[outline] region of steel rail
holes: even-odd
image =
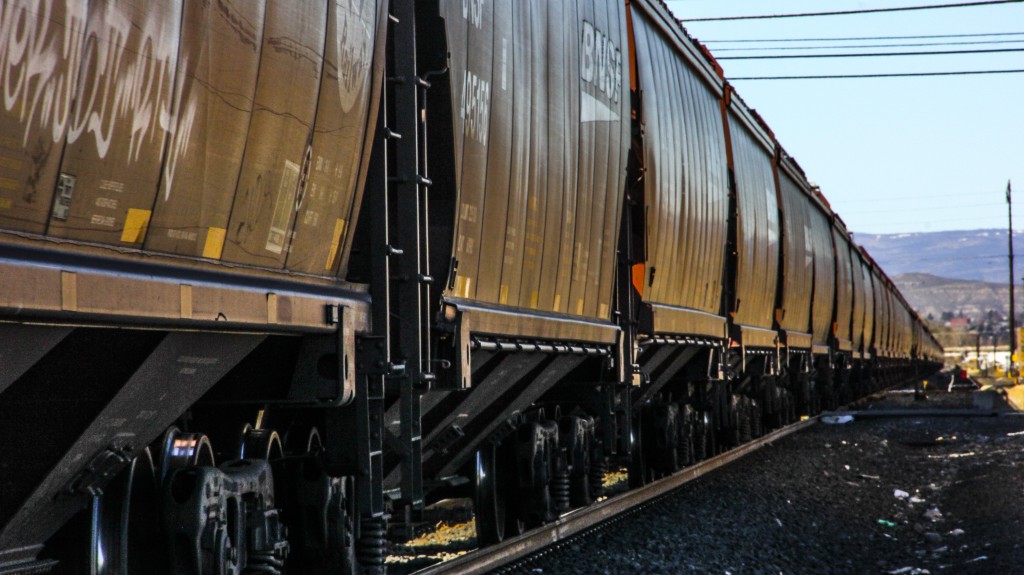
[[[580,534],[650,501],[664,497],[684,485],[780,439],[817,423],[820,415],[784,427],[661,479],[586,507],[568,512],[554,522],[505,541],[417,571],[412,575],[434,575],[443,573],[478,574],[495,570]]]

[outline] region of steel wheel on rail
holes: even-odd
[[[90,555],[90,575],[128,575],[161,573],[160,568],[166,563],[157,555],[162,548],[159,529],[156,472],[149,450],[145,448],[101,493],[93,498],[91,512]]]
[[[476,477],[474,507],[475,521],[478,541],[481,546],[498,543],[504,540],[507,517],[506,508],[507,499],[500,488],[499,475],[501,471],[498,461],[500,457],[499,448],[497,444],[489,442],[476,453]]]
[[[208,437],[201,433],[189,433],[183,432],[178,428],[173,426],[165,433],[162,443],[162,450],[159,468],[158,483],[166,480],[171,471],[182,468],[195,467],[215,467],[215,460],[213,448]]]
[[[281,494],[280,506],[284,510],[291,537],[294,543],[289,560],[290,572],[306,575],[350,575],[356,572],[355,542],[356,538],[354,484],[351,477],[330,477],[318,460],[324,447],[318,428],[301,426],[287,432],[285,444],[288,457],[282,461],[280,474],[275,466],[275,491]]]

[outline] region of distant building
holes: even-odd
[[[948,324],[951,329],[961,331],[965,331],[969,329],[971,325],[971,319],[965,316],[958,316],[950,319]]]

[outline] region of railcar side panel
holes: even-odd
[[[823,211],[814,201],[810,200],[811,243],[814,257],[813,309],[812,313],[813,329],[813,344],[821,346],[828,345],[832,327],[835,299],[836,263],[833,246],[833,239],[830,229],[830,215]]]
[[[154,206],[153,214],[144,246],[155,251],[218,259],[221,253],[229,214],[237,184],[251,117],[264,31],[265,2],[229,2],[218,8],[201,0],[186,0],[179,61],[183,63],[175,82],[175,91],[189,95],[172,129],[171,150]]]
[[[315,123],[311,134],[306,178],[295,204],[293,234],[286,262],[287,269],[316,275],[333,274],[344,276],[355,217],[362,194],[381,79],[383,75],[384,37],[386,33],[386,3],[381,0],[332,0],[328,3],[326,49]]]
[[[847,258],[850,263],[852,309],[851,336],[853,351],[862,353],[863,349],[864,336],[869,297],[866,297],[865,277],[862,268],[861,260],[854,244],[850,241],[839,244],[839,249],[845,252]]]
[[[810,201],[806,194],[787,171],[779,169],[780,193],[782,200],[783,254],[783,267],[782,306],[780,324],[783,330],[807,333],[811,331],[810,318],[813,293],[814,267],[814,255]]]
[[[837,226],[833,226],[832,232],[835,249],[836,291],[836,301],[834,334],[843,349],[853,341],[852,331],[852,325],[854,306],[854,286],[853,271],[848,238]]]
[[[88,6],[85,2],[66,2],[58,0],[42,0],[34,3],[35,10],[28,8],[32,3],[5,2],[0,9],[0,79],[5,89],[0,110],[0,228],[43,234],[48,222],[63,149],[73,117],[76,138],[86,138],[82,116],[72,116],[81,65]],[[24,47],[18,51],[10,47],[20,45]],[[44,68],[38,62],[47,62]]]
[[[874,278],[870,266],[858,252],[856,253],[860,276],[861,276],[862,296],[864,303],[864,320],[861,347],[862,353],[871,353],[873,346],[876,328],[876,316],[877,312],[876,301],[874,294]]]
[[[642,103],[644,148],[643,152],[647,255],[642,296],[648,302],[717,315],[721,314],[729,197],[727,157],[719,98],[647,16],[636,9],[632,14]],[[677,329],[702,329],[694,325]]]
[[[326,30],[326,4],[315,0],[290,3],[268,3],[259,75],[255,93],[254,107],[236,195],[231,209],[222,259],[227,262],[282,268],[286,258],[299,189],[308,165],[309,142],[315,118],[324,57]]]
[[[88,3],[88,17],[80,57],[82,62],[68,134],[47,232],[48,236],[140,248],[145,237],[159,183],[166,142],[180,106],[175,100],[174,80],[178,71],[178,50],[180,37],[182,1],[176,0],[151,5],[145,2],[101,0]]]
[[[755,137],[749,127],[734,113],[730,113],[730,132],[733,152],[738,214],[737,229],[737,257],[735,319],[737,324],[768,329],[773,327],[778,277],[780,223],[778,202],[770,153]]]
[[[624,15],[616,4],[588,0],[551,7],[541,1],[505,4],[446,2],[442,9],[446,19],[455,139],[457,203],[454,248],[457,270],[448,297],[609,320],[616,243],[628,138],[628,91],[623,69],[626,36]],[[560,126],[552,126],[548,118],[567,118]],[[550,171],[541,169],[540,156],[550,163]],[[550,18],[558,18],[559,26],[547,26]]]

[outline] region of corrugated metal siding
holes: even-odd
[[[778,278],[779,242],[779,210],[770,153],[758,143],[743,122],[734,114],[730,114],[730,128],[737,192],[738,221],[737,226],[737,260],[735,318],[737,324],[763,328],[773,327]]]
[[[842,244],[841,249],[845,250],[851,266],[851,272],[852,288],[851,292],[852,302],[852,312],[851,333],[854,351],[863,351],[864,347],[865,317],[868,307],[866,300],[870,300],[869,292],[865,286],[866,279],[863,273],[861,261],[854,244],[852,242]]]
[[[227,262],[283,267],[299,186],[304,168],[306,151],[316,113],[317,97],[323,66],[324,43],[326,34],[326,5],[306,1],[288,5],[269,3],[253,112],[239,180],[239,191],[232,206],[222,258]],[[290,88],[282,91],[282,83]]]
[[[877,272],[873,271],[873,277],[875,304],[875,316],[874,347],[879,351],[889,351],[890,345],[891,307],[889,295],[885,281],[881,277]]]
[[[67,120],[70,124],[60,168],[61,180],[73,179],[73,193],[68,200],[67,210],[49,219],[48,236],[141,248],[144,237],[139,234],[143,218],[148,221],[160,181],[162,160],[170,129],[161,118],[175,109],[173,85],[179,64],[178,58],[182,4],[180,0],[151,5],[145,2],[90,2],[81,47],[82,68],[77,87],[74,108]],[[134,232],[123,233],[130,217]]]
[[[728,208],[728,170],[721,111],[718,98],[641,13],[633,12],[637,60],[643,95],[645,162],[645,194],[647,205],[647,262],[644,297],[646,301],[720,314],[724,271]]]
[[[536,1],[470,4],[456,1],[444,2],[450,57],[458,195],[455,249],[458,268],[454,289],[447,295],[492,303],[606,319],[610,319],[616,243],[629,138],[628,78],[625,67],[626,32],[624,12],[616,1],[582,0],[573,4]]]
[[[868,352],[872,349],[876,330],[876,299],[874,295],[874,278],[869,265],[862,259],[858,256],[857,260],[859,263],[860,272],[862,279],[862,289],[863,299],[865,306],[862,348],[862,352]]]
[[[804,332],[811,332],[810,318],[814,275],[814,252],[811,227],[809,199],[787,172],[779,169],[780,188],[782,199],[783,255],[783,303],[781,325],[783,329]]]
[[[0,106],[0,228],[44,234],[49,218],[63,150],[70,128],[71,112],[77,92],[87,15],[88,3],[51,0],[45,4],[50,8],[47,19],[43,21],[43,10],[36,12],[39,21],[25,21],[24,28],[36,30],[35,45],[22,51],[9,50],[7,40],[0,52],[0,77],[5,87],[5,95]],[[29,69],[38,64],[32,56],[36,54],[48,59],[47,74],[40,76],[33,83],[17,80],[26,77]],[[17,18],[5,18],[0,23],[0,38],[9,38],[18,22]],[[83,136],[83,121],[75,123],[76,139]],[[38,105],[40,97],[51,100],[53,106],[46,108]],[[26,19],[34,12],[25,10]]]
[[[814,261],[813,338],[813,343],[817,345],[828,345],[831,332],[835,300],[836,278],[835,280],[836,267],[829,216],[813,204],[810,208],[810,218],[812,229],[812,245]]]
[[[848,239],[834,226],[832,232],[836,257],[836,294],[835,333],[838,338],[852,340],[852,326],[854,306],[854,289],[853,270]]]
[[[375,58],[383,54],[384,6],[375,0],[282,3],[188,0],[57,3],[47,0],[22,24],[40,32],[38,47],[4,63],[5,80],[55,61],[56,65],[31,88],[23,83],[0,111],[2,134],[18,138],[0,143],[0,197],[0,227],[51,236],[282,269],[334,276],[345,259],[348,224],[358,199],[368,121],[376,109]]]

